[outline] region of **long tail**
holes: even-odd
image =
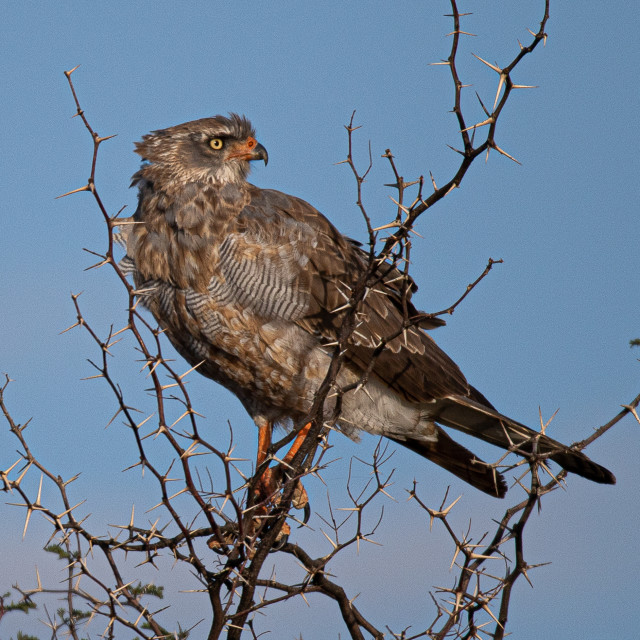
[[[477,399],[461,396],[451,396],[440,399],[429,405],[428,414],[425,418],[435,429],[436,438],[410,439],[390,438],[442,467],[478,489],[493,496],[502,498],[506,494],[507,485],[502,475],[492,466],[485,463],[464,447],[456,442],[441,428],[433,423],[437,422],[476,437],[504,449],[514,448],[525,454],[535,452],[554,461],[565,469],[595,482],[615,485],[616,479],[609,470],[590,460],[587,456],[500,414],[490,404],[481,394],[473,389]]]
[[[392,440],[410,449],[444,468],[476,488],[495,497],[503,498],[507,491],[507,485],[503,476],[493,467],[483,462],[470,451],[450,438],[441,427],[436,427],[437,439],[432,440],[404,439],[389,438]]]
[[[476,400],[461,396],[452,396],[437,400],[434,412],[429,416],[433,421],[458,430],[505,449],[515,447],[526,453],[536,452],[554,461],[566,470],[577,474],[592,481],[605,484],[616,484],[615,476],[607,469],[591,460],[583,453],[572,449],[501,414],[491,407],[487,400],[486,405]],[[481,393],[477,392],[478,398],[485,400]]]

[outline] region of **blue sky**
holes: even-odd
[[[4,4],[2,26],[2,188],[0,368],[14,379],[7,396],[16,420],[34,419],[29,429],[32,446],[57,474],[84,472],[76,490],[98,522],[127,521],[132,503],[152,504],[152,483],[122,469],[132,462],[133,446],[123,428],[103,429],[115,409],[105,384],[79,381],[91,373],[86,359],[97,355],[85,334],[59,332],[75,321],[70,294],[82,291],[82,309],[100,331],[122,320],[127,299],[108,271],[84,271],[92,259],[81,248],[102,249],[105,240],[102,219],[87,193],[56,201],[53,197],[83,185],[89,173],[91,142],[75,113],[63,71],[82,64],[73,77],[87,116],[101,135],[118,134],[101,148],[97,184],[109,211],[135,207],[135,192],[127,187],[140,159],[131,151],[144,132],[231,110],[247,114],[269,152],[269,166],[256,168],[252,182],[304,197],[352,237],[366,239],[351,173],[340,162],[347,152],[344,125],[356,109],[356,158],[364,167],[370,142],[375,163],[365,187],[365,204],[375,223],[385,223],[393,214],[390,171],[380,155],[390,147],[405,179],[432,172],[438,184],[450,178],[459,158],[445,146],[458,144],[447,68],[427,64],[448,56],[449,8],[445,2],[136,2],[41,2]],[[565,443],[584,438],[639,393],[638,352],[627,343],[639,335],[637,223],[639,189],[635,123],[640,102],[636,78],[638,7],[632,3],[621,14],[601,2],[552,6],[547,47],[536,50],[515,73],[515,82],[540,87],[516,93],[502,118],[497,143],[523,163],[521,167],[496,154],[472,167],[462,186],[421,219],[412,253],[417,305],[431,312],[447,307],[482,270],[489,257],[505,259],[434,336],[469,378],[503,413],[533,426],[559,409],[551,434]],[[571,476],[567,490],[548,497],[528,528],[528,561],[552,562],[516,588],[510,626],[516,638],[634,637],[637,579],[639,425],[627,418],[588,451],[617,474],[617,487],[601,487]],[[395,452],[395,502],[384,502],[387,516],[376,538],[382,545],[345,555],[332,569],[377,625],[425,627],[433,617],[427,590],[452,581],[448,542],[403,495],[415,476],[424,498],[437,505],[447,486],[463,497],[453,517],[460,533],[469,525],[480,536],[507,505],[481,495],[408,451]],[[466,107],[480,119],[472,90],[491,104],[497,78],[470,54],[505,64],[539,23],[542,3],[468,3],[464,27],[478,36],[465,40],[458,63],[464,81],[473,84]],[[41,550],[49,529],[36,522],[21,542],[22,512],[0,505],[5,545],[0,561],[0,588],[34,579],[34,567],[54,566]],[[212,424],[232,422],[241,456],[254,457],[256,430],[236,400],[209,381],[193,379],[191,393]],[[341,625],[326,621],[326,610],[314,602],[287,604],[261,626],[276,637],[337,638]],[[366,437],[360,447],[336,436],[332,453],[341,458],[324,476],[339,495],[350,456],[371,454],[376,441]],[[123,383],[139,384],[126,343],[117,364]],[[0,432],[0,468],[15,462],[15,443],[4,428]],[[178,596],[182,614],[196,616],[196,597]],[[307,486],[318,509],[323,502],[324,487],[311,479]],[[155,579],[180,588],[182,578],[170,573]],[[473,448],[487,459],[498,454],[481,444]],[[38,630],[35,617],[22,627]],[[11,619],[1,634],[14,633]]]

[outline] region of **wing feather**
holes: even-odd
[[[238,289],[240,302],[270,318],[276,316],[295,321],[307,331],[330,343],[335,341],[344,318],[344,308],[354,285],[367,268],[368,256],[355,242],[344,236],[319,212],[305,201],[276,191],[254,188],[250,192],[250,202],[238,216],[237,229],[225,239],[226,251],[221,251],[221,266],[224,274]],[[393,265],[383,262],[375,271],[369,284],[370,289],[359,310],[358,321],[347,354],[353,366],[366,372],[375,354],[372,373],[402,396],[414,402],[426,402],[450,394],[469,394],[470,387],[458,367],[435,343],[421,327],[413,326],[400,333],[404,321],[402,294],[404,285],[408,287],[406,304],[410,316],[419,315],[409,299],[416,286]],[[432,320],[425,323],[429,327],[441,326],[442,321]],[[376,355],[381,338],[389,343]]]

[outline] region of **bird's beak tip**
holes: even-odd
[[[262,144],[258,143],[258,144],[254,150],[254,160],[263,160],[266,167],[268,163],[268,153],[266,149]]]

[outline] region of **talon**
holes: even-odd
[[[255,494],[259,501],[265,501],[273,504],[277,503],[278,497],[277,493],[278,485],[278,478],[275,472],[276,470],[269,467],[264,471],[257,484],[255,490]]]
[[[284,522],[276,539],[272,547],[271,551],[277,551],[281,550],[288,541],[291,529],[288,523]]]
[[[289,534],[285,534],[287,535],[283,535],[277,539],[274,543],[271,548],[271,552],[276,552],[281,550],[288,542]]]
[[[208,540],[207,544],[213,551],[219,555],[225,555],[225,551],[223,547],[219,545],[215,537],[213,537]]]
[[[281,550],[288,541],[291,529],[288,523],[284,522],[277,537],[272,546],[270,552],[278,551]]]
[[[207,541],[207,545],[218,554],[223,555],[226,553],[224,546],[233,546],[237,533],[236,526],[232,523],[227,523],[220,528],[220,537],[222,541],[222,546],[219,540],[215,535],[210,537]]]
[[[265,469],[255,485],[255,495],[258,501],[265,504],[260,506],[259,512],[266,514],[268,509],[267,505],[275,505],[279,504],[281,497],[280,491],[287,475],[286,469],[306,438],[312,423],[308,423],[300,430],[294,442],[280,464],[273,468],[269,467]],[[266,421],[259,426],[258,451],[256,462],[256,470],[265,463],[271,442],[272,424]],[[297,480],[292,498],[292,506],[297,509],[303,509],[303,524],[307,524],[311,514],[308,495],[301,482]],[[288,539],[290,531],[289,525],[285,523],[273,548],[275,550],[281,549]]]
[[[304,487],[300,481],[297,481],[292,500],[292,506],[297,509],[306,509],[309,503],[308,495]]]

